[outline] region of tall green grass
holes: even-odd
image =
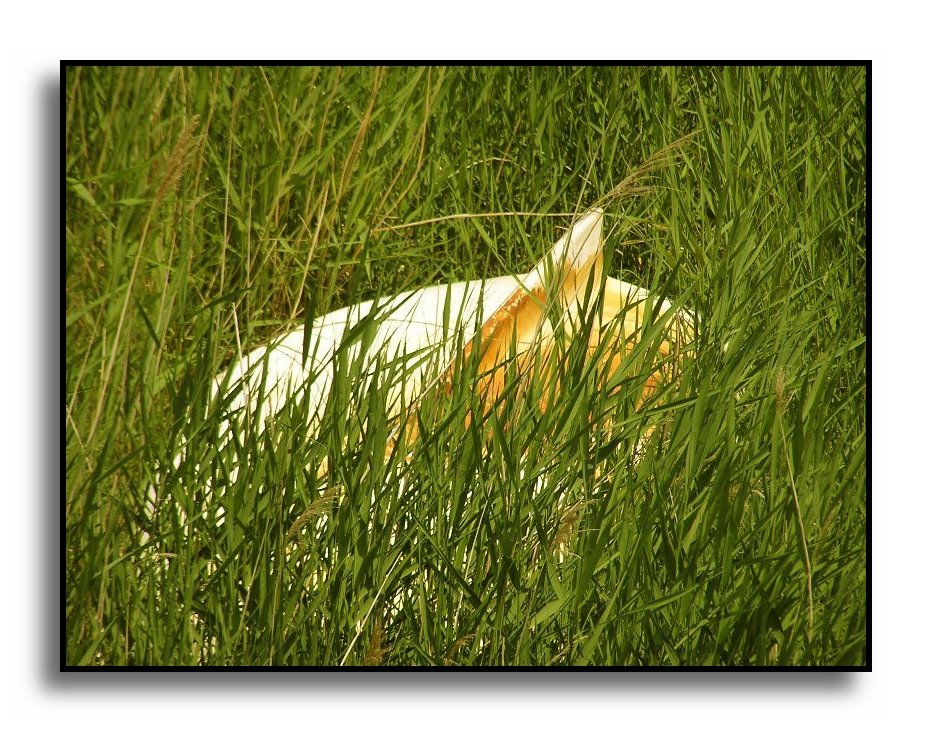
[[[866,572],[866,75],[863,68],[68,69],[66,76],[66,327],[65,658],[68,664],[439,664],[860,665],[868,662]],[[651,288],[701,313],[697,347],[677,383],[635,412],[639,367],[632,361],[607,397],[570,343],[565,350],[567,385],[543,415],[512,391],[487,421],[464,425],[471,398],[465,386],[427,396],[419,408],[423,437],[386,455],[385,390],[354,388],[357,363],[344,357],[320,435],[309,440],[300,399],[272,421],[227,444],[216,438],[223,411],[209,401],[210,380],[239,354],[332,308],[429,284],[526,271],[547,251],[575,212],[595,203],[651,154],[690,133],[697,133],[643,194],[607,204],[606,233],[613,275]],[[154,517],[145,508],[153,485],[160,501]],[[613,415],[592,428],[591,413]],[[516,211],[516,216],[453,216]]]

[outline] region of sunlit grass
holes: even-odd
[[[866,81],[863,69],[83,69],[66,74],[66,655],[69,664],[824,664],[866,663]],[[308,439],[300,400],[237,443],[217,439],[223,410],[210,400],[211,379],[240,354],[335,307],[428,284],[526,271],[546,252],[574,212],[595,204],[653,153],[694,131],[697,135],[651,179],[652,190],[605,205],[610,273],[675,299],[702,314],[697,345],[678,381],[637,412],[638,364],[620,373],[611,396],[598,389],[572,342],[563,348],[568,382],[546,412],[527,408],[529,399],[508,391],[486,422],[464,419],[477,405],[465,379],[420,403],[421,437],[386,455],[385,392],[355,388],[358,363],[344,358],[317,439]],[[145,503],[155,485],[161,509],[149,519]],[[538,215],[454,218],[449,215],[500,212]]]

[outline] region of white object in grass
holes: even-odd
[[[404,377],[398,376],[389,391],[389,418],[400,415],[417,400],[424,388],[456,360],[456,347],[469,346],[477,335],[480,341],[500,343],[489,356],[501,362],[507,347],[516,342],[518,354],[552,335],[553,318],[540,300],[559,296],[566,331],[578,328],[586,292],[594,303],[591,282],[601,287],[602,209],[588,211],[561,237],[549,255],[528,273],[437,285],[343,308],[314,319],[305,360],[305,328],[300,328],[248,353],[214,381],[213,396],[226,395],[226,409],[241,430],[246,418],[261,430],[268,417],[276,414],[292,399],[307,397],[309,435],[314,436],[330,392],[338,352],[345,337],[368,318],[373,330],[362,354],[363,338],[356,338],[344,349],[349,363],[361,358],[359,373],[370,377],[377,364],[393,363],[404,368]],[[620,316],[624,319],[620,332],[611,337],[629,340],[641,328],[651,293],[645,289],[611,277],[605,279],[602,314],[594,321],[597,328]],[[675,322],[691,332],[695,316],[681,310]],[[666,299],[657,308],[660,316],[674,306]],[[591,341],[598,340],[599,334],[583,333]]]

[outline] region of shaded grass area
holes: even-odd
[[[65,656],[69,664],[863,664],[867,663],[866,517],[866,74],[859,68],[703,68],[159,69],[79,68],[66,73]],[[546,414],[523,409],[513,393],[486,425],[463,428],[469,390],[423,405],[424,439],[384,461],[384,392],[354,390],[352,362],[338,380],[319,439],[307,440],[301,403],[236,445],[215,439],[221,415],[208,404],[210,379],[237,354],[335,307],[428,284],[525,271],[539,259],[578,210],[594,204],[651,154],[689,133],[697,134],[652,180],[652,191],[606,204],[610,273],[677,299],[702,314],[697,351],[676,385],[635,413],[636,366],[622,372],[611,396],[599,392],[569,344],[570,383]],[[183,506],[147,519],[144,499],[155,484],[162,504]],[[139,542],[144,533],[169,557],[155,562]],[[202,507],[223,507],[228,518],[219,528]],[[189,455],[177,470],[168,467],[183,440]],[[638,461],[631,456],[650,425],[655,428]],[[350,404],[367,422],[341,419]],[[614,416],[592,429],[592,412]],[[516,216],[446,216],[520,211]]]

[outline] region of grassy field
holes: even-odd
[[[868,663],[866,462],[867,78],[861,68],[662,68],[158,69],[80,68],[66,73],[66,324],[65,657],[67,664],[150,665],[860,665]],[[610,274],[663,293],[701,314],[697,348],[678,383],[637,412],[632,407],[637,379],[623,373],[609,398],[577,368],[549,412],[522,411],[514,394],[484,429],[462,427],[466,390],[422,405],[423,439],[385,460],[384,393],[352,389],[353,363],[342,363],[324,429],[315,441],[300,428],[302,403],[234,445],[217,441],[218,411],[208,405],[210,378],[243,351],[335,307],[428,284],[526,271],[547,251],[576,213],[599,201],[656,152],[694,132],[635,192],[605,203]],[[617,419],[590,430],[592,409],[611,410]],[[153,517],[144,508],[151,487],[161,508]],[[349,405],[368,421],[341,420]],[[632,449],[654,427],[637,461]],[[170,467],[183,441],[187,459]]]

